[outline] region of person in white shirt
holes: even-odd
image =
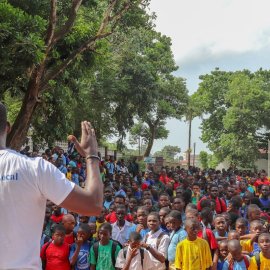
[[[129,232],[132,225],[131,223],[125,220],[126,212],[126,211],[125,207],[121,205],[116,208],[116,214],[117,220],[116,222],[112,224],[112,239],[118,241],[122,246],[128,242],[129,236]]]
[[[39,243],[42,232],[43,223],[45,215],[46,200],[48,199],[57,205],[74,212],[89,216],[98,216],[102,209],[103,197],[103,185],[100,178],[99,167],[99,159],[97,155],[97,143],[94,131],[89,122],[82,122],[82,135],[80,144],[75,137],[71,135],[70,139],[75,145],[79,153],[86,158],[87,168],[87,172],[86,185],[84,189],[67,180],[64,175],[53,165],[47,161],[41,158],[30,158],[14,151],[6,148],[6,139],[10,129],[10,125],[7,121],[7,112],[5,107],[0,101],[0,209],[0,269],[5,270],[9,269],[16,270],[41,270],[40,251],[40,247]]]
[[[129,238],[129,242],[128,240],[129,245],[123,248],[119,253],[115,265],[116,269],[123,270],[130,270],[128,269],[137,270],[146,270],[150,269],[155,266],[151,260],[150,254],[146,249],[142,248],[141,247],[141,242],[142,238],[140,234],[139,233],[134,231],[135,232],[131,232]]]
[[[158,213],[154,212],[153,212],[148,215],[147,222],[148,227],[151,231],[144,236],[144,242],[141,246],[147,249],[150,253],[151,260],[153,261],[154,265],[154,267],[148,269],[151,270],[165,270],[166,268],[165,262],[167,258],[167,252],[170,241],[170,239],[168,235],[163,232],[160,228],[160,224],[159,217]]]

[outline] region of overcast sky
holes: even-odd
[[[232,71],[246,69],[254,71],[260,68],[270,69],[270,0],[264,0],[171,0],[152,0],[150,7],[151,12],[155,12],[157,16],[156,23],[156,30],[172,38],[172,49],[179,69],[175,75],[186,78],[188,88],[190,93],[196,92],[199,81],[198,76],[208,73],[218,67],[222,70]],[[154,145],[152,152],[159,150],[166,145],[178,145],[183,151],[187,150],[188,134],[188,128],[186,123],[175,120],[169,120],[166,127],[171,131],[167,140],[157,140]],[[200,124],[200,119],[195,119],[193,123],[192,143],[196,142],[198,152],[202,150],[208,150],[199,138],[201,133],[199,128]]]

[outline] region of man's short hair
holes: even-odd
[[[7,111],[5,106],[1,101],[0,103],[0,134],[3,134],[6,128],[7,122]]]

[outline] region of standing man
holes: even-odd
[[[99,215],[102,209],[103,197],[103,185],[100,178],[99,167],[99,159],[97,155],[97,143],[95,133],[90,123],[85,121],[81,123],[82,131],[81,142],[79,143],[75,137],[71,136],[77,150],[82,156],[86,157],[87,175],[85,188],[83,189],[66,179],[64,175],[52,164],[41,158],[32,159],[6,148],[6,139],[7,135],[10,130],[10,126],[7,120],[7,112],[5,107],[0,101],[0,210],[0,269],[5,270],[9,269],[18,270],[41,270],[41,264],[39,256],[40,252],[40,248],[39,243],[42,230],[45,213],[46,201],[48,199],[64,208],[74,212],[89,216],[95,216]]]

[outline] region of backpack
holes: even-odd
[[[249,261],[247,257],[245,256],[243,256],[243,259],[247,270],[249,267]],[[228,270],[233,270],[233,268],[234,262],[230,263]]]
[[[167,234],[163,232],[161,233],[160,233],[157,239],[156,245],[157,247],[157,250],[159,246],[162,238],[165,234],[166,235]],[[149,236],[147,233],[144,241],[146,243]]]
[[[46,256],[46,252],[48,248],[52,242],[53,241],[50,241],[45,244],[46,246],[44,250],[44,259],[42,259],[42,269],[45,270],[46,269],[46,265],[47,261],[45,260],[47,260]]]
[[[116,250],[117,246],[120,246],[122,249],[122,245],[118,242],[114,240],[112,240],[112,245],[111,258],[113,266],[114,267],[116,262],[115,255]],[[93,249],[95,256],[96,262],[98,262],[98,253],[99,241],[98,241],[93,244]]]
[[[144,254],[144,249],[140,248],[139,251],[140,251],[141,263],[142,268],[143,270],[143,266]],[[128,247],[127,246],[123,248],[123,253],[124,259],[126,259]]]
[[[256,253],[255,256],[255,258],[258,270],[260,270],[260,264],[261,266],[260,257],[260,253]]]

